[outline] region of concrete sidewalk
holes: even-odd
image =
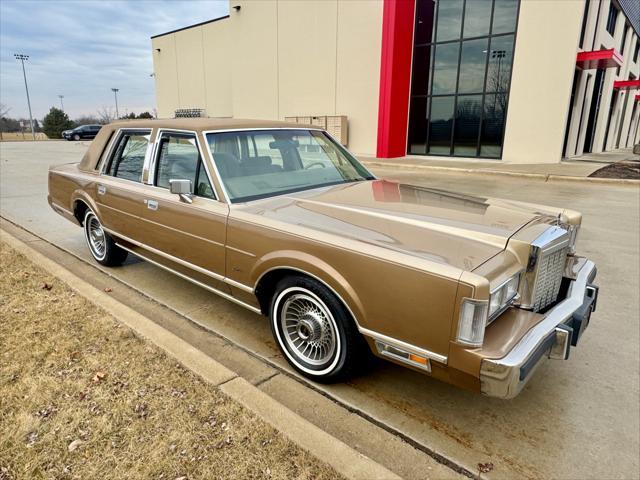
[[[460,172],[495,174],[529,177],[565,177],[569,179],[586,179],[595,171],[612,163],[622,160],[639,157],[632,153],[632,149],[622,149],[611,152],[606,152],[598,154],[590,154],[557,163],[521,164],[504,162],[497,160],[465,160],[453,158],[434,157],[410,155],[391,159],[382,159],[374,157],[358,157],[362,162],[370,166],[390,168],[414,168]]]

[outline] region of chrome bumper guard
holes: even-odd
[[[596,310],[598,287],[592,284],[597,272],[595,264],[587,259],[569,285],[566,298],[546,313],[546,317],[528,332],[524,336],[505,357],[498,359],[486,359],[482,361],[480,375],[482,393],[489,396],[507,399],[516,397],[532,376],[537,367],[547,358],[558,359],[568,359],[571,346],[576,346],[580,337],[589,323],[591,313]]]

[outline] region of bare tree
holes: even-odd
[[[103,107],[97,110],[97,114],[100,121],[100,123],[105,124],[112,122],[115,118],[115,114],[113,108],[104,106]]]
[[[6,121],[6,117],[9,112],[12,109],[4,104],[0,103],[0,140],[3,138],[2,133],[4,129]]]

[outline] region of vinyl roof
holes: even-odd
[[[291,128],[302,127],[314,129],[319,128],[309,125],[305,125],[281,121],[226,118],[217,118],[197,117],[195,118],[153,119],[119,120],[109,124],[110,127],[119,128],[158,128],[179,129],[200,131],[207,130],[259,129],[270,128]]]

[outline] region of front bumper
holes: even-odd
[[[516,397],[532,376],[537,367],[547,358],[558,359],[568,359],[571,346],[576,346],[581,335],[589,323],[591,313],[595,310],[597,302],[598,287],[592,284],[597,272],[595,264],[589,260],[585,260],[575,274],[569,285],[566,298],[548,311],[544,319],[527,332],[508,354],[499,359],[483,359],[480,372],[481,392],[485,395],[507,399]]]

